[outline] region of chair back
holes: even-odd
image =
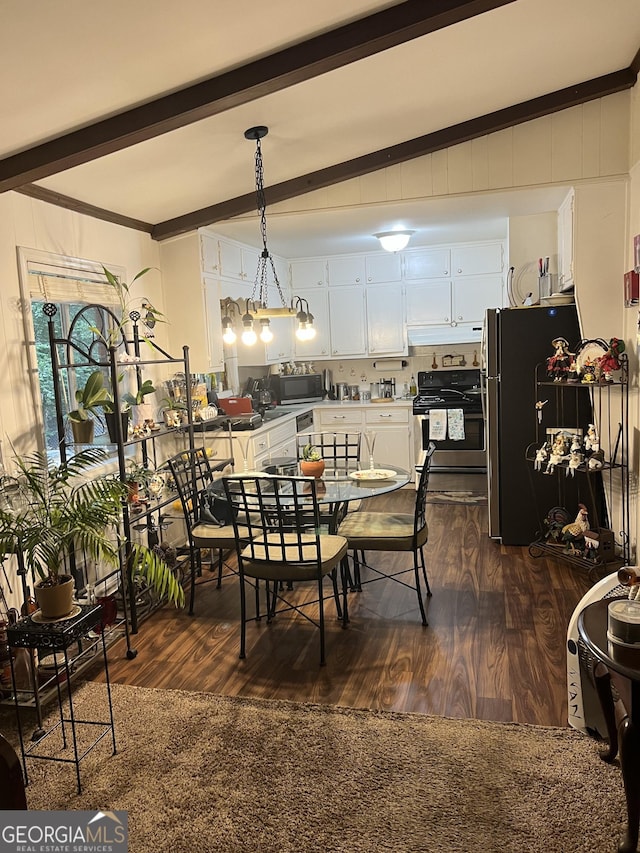
[[[435,443],[430,441],[427,449],[416,493],[416,497],[414,519],[414,537],[426,525],[426,503],[430,470],[432,462],[433,455],[436,449]]]
[[[259,564],[288,563],[292,570],[291,580],[295,579],[295,570],[303,567],[310,568],[316,566],[320,570],[321,557],[320,540],[320,515],[317,497],[317,484],[315,479],[300,477],[238,474],[222,478],[227,501],[230,507],[237,541],[242,540],[242,546],[239,550],[239,567],[242,574],[244,561],[251,561],[253,572]],[[245,528],[244,534],[239,533],[239,528]]]
[[[361,433],[324,432],[314,433],[298,433],[296,437],[298,461],[303,458],[303,450],[306,445],[310,444],[316,447],[325,463],[326,469],[340,471],[357,471],[360,457],[361,439]]]
[[[169,459],[167,463],[175,482],[176,487],[182,506],[188,529],[192,530],[201,520],[201,496],[214,480],[213,469],[204,446],[191,449],[186,449]],[[215,470],[221,470],[231,460],[227,460],[215,465]]]

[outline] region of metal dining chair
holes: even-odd
[[[354,574],[354,589],[362,589],[361,568],[363,564],[377,575],[370,580],[386,577],[408,586],[400,577],[412,569],[386,572],[371,566],[365,562],[365,551],[412,552],[413,560],[414,584],[423,625],[428,625],[423,599],[420,570],[425,584],[427,598],[431,596],[423,549],[428,540],[428,526],[426,518],[426,502],[429,476],[435,443],[429,442],[416,493],[413,513],[368,512],[364,511],[347,515],[338,528],[338,534],[347,538],[349,550],[353,552]]]
[[[223,460],[212,467],[204,446],[184,450],[170,458],[167,463],[174,479],[184,515],[187,534],[190,564],[190,598],[189,615],[194,613],[196,579],[202,572],[202,563],[201,550],[218,551],[218,564],[217,583],[220,587],[223,576],[224,553],[235,548],[235,532],[227,514],[227,522],[222,525],[223,518],[217,520],[209,516],[205,519],[208,491],[214,480],[214,471],[221,472],[231,465],[231,460]]]
[[[316,447],[325,463],[328,474],[332,471],[344,473],[357,470],[359,465],[361,444],[361,433],[357,432],[303,432],[296,435],[297,456],[298,460],[302,459],[303,450],[306,445],[310,444]]]
[[[348,617],[346,574],[347,540],[341,536],[321,532],[320,513],[317,495],[317,482],[314,478],[240,474],[222,478],[222,482],[233,517],[240,582],[241,626],[240,659],[245,658],[247,617],[245,581],[257,588],[260,581],[265,581],[267,623],[271,624],[277,613],[294,610],[318,627],[320,632],[320,664],[325,665],[325,651],[324,578],[331,577],[337,613],[345,625]],[[298,584],[307,581],[317,584],[317,601],[294,602],[290,591],[283,591],[283,584]],[[318,620],[311,618],[302,608],[318,603]],[[339,566],[342,579],[342,607],[338,594],[336,578]],[[261,618],[259,599],[256,595],[256,621]]]

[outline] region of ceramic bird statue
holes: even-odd
[[[584,504],[579,504],[578,512],[574,521],[564,526],[562,530],[562,539],[566,544],[568,550],[575,551],[575,544],[584,540],[585,533],[589,530],[588,510]]]

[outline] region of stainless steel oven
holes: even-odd
[[[417,455],[419,471],[423,460],[425,451],[434,432],[432,428],[432,414],[442,429],[441,437],[434,439],[437,448],[432,461],[432,471],[465,471],[480,472],[486,470],[486,436],[479,369],[463,370],[442,370],[418,373],[418,393],[413,402],[413,412],[418,420],[417,439],[420,443]],[[455,432],[450,427],[453,418],[462,419],[462,429],[460,437],[454,438]]]

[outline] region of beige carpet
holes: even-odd
[[[82,761],[83,794],[77,796],[73,766],[30,761],[32,781],[26,792],[30,809],[125,809],[129,811],[130,853],[156,853],[160,850],[266,853],[432,853],[493,853],[594,853],[614,851],[622,830],[625,811],[619,769],[599,761],[596,743],[572,730],[343,709],[296,703],[236,699],[201,693],[155,690],[114,685],[113,692],[119,750],[114,757],[106,740]],[[102,718],[102,685],[87,684],[77,689],[77,713],[87,719]],[[14,718],[3,710],[0,720],[9,729]]]

